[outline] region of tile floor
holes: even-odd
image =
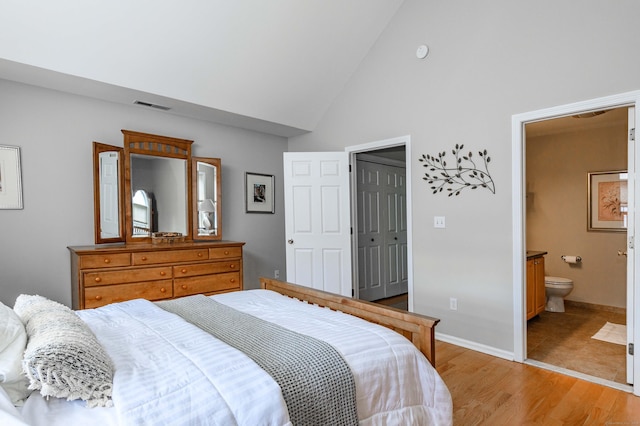
[[[527,334],[527,358],[619,383],[626,384],[626,364],[625,346],[596,340],[591,338],[607,321],[613,323],[626,324],[626,315],[620,310],[614,312],[565,303],[565,313],[544,312],[528,321]]]

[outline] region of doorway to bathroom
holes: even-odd
[[[521,203],[514,203],[514,253],[521,253],[522,259],[514,259],[514,287],[516,324],[514,353],[516,360],[563,372],[631,391],[636,372],[633,358],[626,359],[627,343],[633,342],[635,325],[633,315],[638,284],[632,271],[635,258],[632,244],[635,219],[635,181],[631,177],[628,182],[629,202],[629,233],[589,217],[590,180],[597,176],[593,173],[633,171],[637,155],[628,140],[628,123],[635,121],[636,113],[628,111],[640,97],[640,92],[633,93],[514,116],[514,154],[514,183],[518,177],[522,185],[517,192]],[[573,289],[565,298],[565,312],[542,311],[528,321],[523,317],[526,294],[524,263],[526,249],[546,252],[544,274],[567,278],[573,281]],[[621,344],[601,341],[593,338],[608,323],[626,326],[629,334]],[[561,257],[581,256],[583,262],[567,263]],[[631,368],[625,368],[628,360]]]

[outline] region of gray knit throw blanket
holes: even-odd
[[[280,326],[236,310],[202,295],[196,295],[157,303],[159,307],[176,314],[228,344],[243,352],[274,378],[281,388],[291,421],[295,425],[357,425],[358,421],[354,378],[346,362],[334,347],[325,342],[289,330]]]

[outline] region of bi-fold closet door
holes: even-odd
[[[358,282],[360,299],[375,300],[395,296],[407,292],[408,278],[406,204],[406,168],[388,164],[381,164],[381,160],[359,154],[356,164],[357,184],[356,191],[357,197]]]

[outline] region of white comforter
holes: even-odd
[[[33,425],[129,425],[138,424],[161,425],[290,425],[286,406],[276,383],[248,357],[181,319],[143,299],[77,312],[89,325],[112,358],[115,368],[113,399],[114,407],[87,409],[81,401],[70,402],[56,399],[45,400],[37,393],[33,393],[21,411],[26,422]],[[352,370],[356,384],[360,425],[451,425],[452,404],[449,392],[435,370],[408,340],[392,331],[357,318],[295,301],[271,291],[251,290],[212,296],[215,300],[239,310],[307,335],[327,341],[340,351]]]

